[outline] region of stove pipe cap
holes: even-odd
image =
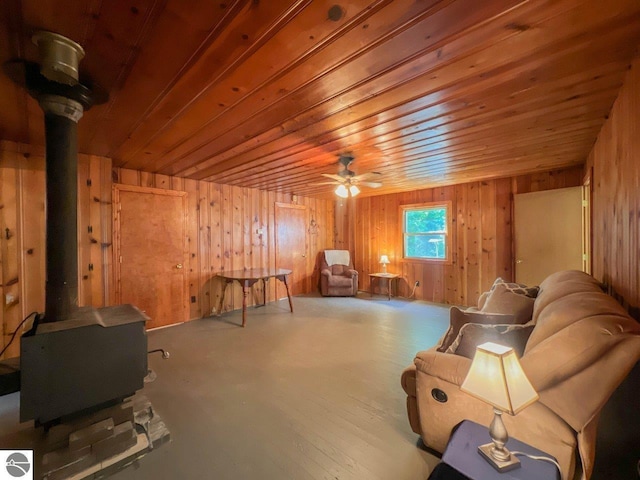
[[[81,46],[73,41],[61,35],[51,32],[41,31],[35,33],[32,38],[33,43],[38,47],[40,56],[41,66],[40,72],[43,76],[52,81],[72,86],[78,84],[79,78],[78,64],[86,54]]]

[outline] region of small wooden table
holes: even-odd
[[[266,305],[266,282],[270,278],[276,278],[284,283],[286,290],[291,312],[293,312],[293,307],[289,289],[287,282],[287,275],[291,274],[292,270],[282,269],[256,268],[257,269],[239,270],[218,273],[217,276],[222,277],[225,281],[218,310],[220,316],[222,310],[225,293],[227,285],[235,280],[242,286],[243,292],[242,321],[242,327],[245,327],[246,321],[246,313],[247,299],[250,287],[254,285],[257,281],[262,280],[263,284],[263,305]]]
[[[380,284],[380,280],[387,279],[387,290],[388,298],[390,301],[391,297],[392,285],[392,281],[395,280],[396,286],[396,296],[397,294],[397,279],[401,276],[397,274],[387,273],[373,273],[369,274],[370,280],[370,295],[373,296],[373,279],[378,279],[378,284]]]

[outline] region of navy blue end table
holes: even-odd
[[[488,428],[471,421],[465,420],[456,428],[450,439],[441,461],[430,475],[429,480],[560,480],[560,474],[556,466],[552,463],[541,460],[535,460],[522,455],[517,456],[521,463],[520,468],[501,473],[492,467],[478,452],[478,446],[491,442]],[[511,451],[523,452],[530,455],[554,458],[548,454],[510,437],[506,447]]]

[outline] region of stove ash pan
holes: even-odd
[[[35,420],[36,424],[49,424],[59,418],[119,401],[142,389],[147,371],[147,339],[144,322],[149,318],[132,304],[96,309],[88,307],[80,308],[73,317],[67,320],[38,324],[34,334],[21,337],[21,374],[20,421]]]

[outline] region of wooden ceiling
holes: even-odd
[[[312,184],[324,181],[320,174],[338,172],[337,154],[351,151],[356,159],[350,168],[356,172],[378,171],[384,186],[376,190],[363,188],[362,195],[396,192],[543,170],[583,163],[615,99],[640,40],[640,2],[633,0],[195,0],[3,0],[0,4],[0,63],[16,57],[37,61],[37,52],[29,39],[36,30],[51,30],[75,40],[86,49],[80,69],[109,91],[110,101],[87,111],[79,126],[79,151],[112,158],[115,166],[310,196],[332,196],[332,186]],[[0,75],[0,139],[43,145],[43,117],[37,103],[5,76]]]

